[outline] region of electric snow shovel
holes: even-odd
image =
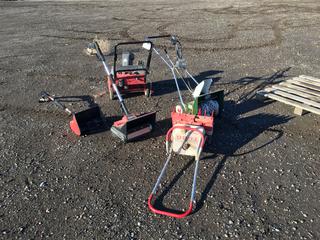
[[[85,135],[98,132],[103,128],[103,119],[102,119],[100,110],[99,106],[94,106],[82,111],[78,112],[73,112],[65,106],[54,97],[48,93],[44,91],[41,92],[41,97],[38,102],[46,102],[50,101],[60,108],[69,115],[72,115],[72,119],[70,122],[70,127],[73,132],[78,136]]]
[[[108,76],[111,80],[112,84],[112,88],[113,88],[118,98],[122,110],[125,115],[121,120],[114,122],[111,128],[112,133],[118,137],[123,141],[126,142],[142,136],[152,131],[155,124],[156,118],[156,112],[145,113],[139,114],[130,114],[118,89],[114,79],[113,75],[110,71],[105,61],[105,58],[97,42],[93,42],[92,44],[89,44],[89,48],[95,48],[97,57],[102,63],[105,71]]]

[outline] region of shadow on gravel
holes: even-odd
[[[239,104],[229,101],[225,103],[225,115],[216,121],[216,127],[214,132],[212,144],[206,147],[205,151],[213,154],[202,159],[203,160],[211,160],[218,154],[222,154],[223,158],[217,164],[201,195],[194,212],[196,212],[201,209],[205,201],[219,174],[223,168],[228,158],[242,156],[258,150],[272,143],[282,137],[283,133],[281,130],[273,129],[271,127],[288,122],[288,121],[294,117],[265,113],[261,113],[241,118],[241,115],[267,105],[271,103],[271,101],[264,103],[254,99],[250,99],[242,102]],[[263,132],[273,132],[275,136],[268,141],[253,149],[240,153],[235,152],[253,140]]]
[[[153,96],[161,96],[163,95],[172,93],[177,91],[174,79],[170,79],[166,80],[161,80],[156,82],[152,82],[152,87],[154,90]],[[210,71],[205,71],[198,74],[198,75],[194,76],[195,79],[199,82],[203,80],[212,78],[213,82],[213,83],[217,82],[222,78],[213,76],[217,75],[224,72],[223,71],[217,70],[208,70]],[[195,85],[194,80],[193,82],[191,78],[185,78],[186,82],[191,88],[195,88]],[[178,79],[180,90],[187,90],[187,88],[184,83],[180,80]]]
[[[165,136],[167,132],[171,127],[172,126],[172,122],[171,118],[167,118],[165,119],[156,121],[156,125],[151,135],[152,138],[156,138],[161,136]]]
[[[270,76],[253,77],[253,76],[244,77],[237,80],[226,83],[222,83],[217,85],[226,85],[237,84],[238,86],[234,89],[226,94],[226,96],[231,94],[232,93],[237,91],[244,87],[248,87],[250,84],[254,84],[250,91],[247,91],[239,97],[238,101],[240,102],[246,100],[252,99],[255,95],[257,91],[262,89],[269,85],[274,84],[281,82],[284,78],[289,77],[285,74],[292,68],[290,67],[283,69],[276,72]]]

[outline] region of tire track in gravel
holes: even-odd
[[[213,47],[205,48],[196,46],[192,46],[184,45],[184,48],[192,50],[201,51],[217,52],[222,51],[231,51],[242,50],[253,49],[269,47],[275,47],[281,44],[282,40],[282,36],[281,29],[279,25],[281,20],[276,20],[271,26],[274,38],[268,42],[264,43],[260,43],[252,45],[241,46],[229,47]],[[241,26],[252,18],[248,18],[243,20],[242,20],[235,24],[229,32],[226,37],[220,38],[216,38],[204,40],[187,37],[180,37],[184,43],[189,44],[210,44],[223,41],[229,41],[232,39],[236,38],[237,34]],[[167,23],[158,27],[157,29],[160,35],[164,35],[169,34],[165,29],[172,25],[177,23]],[[253,28],[249,30],[255,30]]]
[[[281,22],[281,19],[273,20],[269,25],[273,35],[273,39],[267,42],[258,43],[250,45],[239,46],[223,47],[200,47],[199,44],[211,44],[219,42],[224,42],[229,41],[236,38],[239,32],[246,30],[246,31],[250,30],[254,31],[257,30],[257,27],[248,28],[245,24],[249,21],[255,19],[260,16],[258,15],[259,11],[256,11],[245,8],[247,10],[242,12],[239,10],[234,11],[233,7],[227,7],[223,9],[225,11],[219,12],[221,9],[216,9],[212,10],[208,9],[201,9],[200,11],[204,11],[215,14],[217,13],[222,14],[250,15],[254,15],[238,21],[234,24],[228,32],[226,36],[219,38],[206,39],[204,40],[200,38],[198,39],[184,36],[180,36],[180,37],[184,43],[184,48],[197,51],[220,52],[218,51],[232,51],[252,49],[262,48],[269,47],[275,47],[281,44],[282,40],[282,34],[280,26]],[[186,19],[177,18],[173,21],[168,22],[160,24],[156,29],[157,34],[164,35],[171,34],[166,30],[171,26],[185,23]],[[136,38],[133,34],[130,34],[130,30],[137,25],[133,25],[122,31],[121,32],[120,36],[134,41],[141,40]],[[132,20],[139,21],[144,18],[143,14],[137,17],[139,19],[130,19]],[[190,10],[197,13],[199,10]],[[121,19],[121,21],[126,21],[126,19]],[[190,46],[191,44],[196,46]],[[162,47],[161,43],[159,46]]]
[[[265,15],[271,12],[273,13],[271,14],[284,13],[288,14],[305,13],[319,13],[320,9],[320,6],[316,7],[300,6],[281,3],[277,4],[267,4],[263,4],[259,6],[243,7],[235,7],[231,6],[223,8],[207,8],[199,9],[199,13],[205,12],[208,13],[216,15],[257,15],[257,14],[261,15]]]
[[[190,50],[203,51],[215,52],[224,51],[232,51],[254,49],[279,46],[282,42],[283,39],[282,34],[283,29],[281,27],[282,23],[284,22],[283,19],[277,19],[271,22],[269,25],[272,31],[273,37],[270,41],[264,43],[260,43],[249,45],[229,47],[210,47],[206,48],[195,46],[188,46],[188,44],[210,44],[219,42],[228,41],[237,37],[238,32],[244,30],[248,31],[249,30],[255,31],[258,27],[249,27],[243,28],[248,21],[255,19],[258,17],[264,16],[270,11],[277,13],[277,12],[281,11],[287,13],[287,11],[292,12],[302,11],[306,13],[319,13],[320,6],[315,9],[310,7],[298,6],[291,6],[287,4],[281,4],[277,5],[272,4],[268,5],[263,5],[260,7],[239,8],[235,8],[231,6],[220,9],[208,9],[192,10],[195,12],[206,12],[211,14],[232,15],[253,15],[237,22],[237,23],[232,26],[226,37],[207,39],[205,40],[182,36],[181,39],[187,44],[183,47]],[[166,29],[170,26],[185,22],[185,19],[181,19],[177,18],[175,22],[168,22],[160,25],[156,29],[160,35],[166,35],[170,33]],[[139,40],[133,36],[129,33],[130,26],[126,32],[122,32],[122,36],[128,39]],[[142,19],[144,15],[140,15],[140,19]],[[288,24],[284,25],[288,27]],[[261,27],[258,28],[261,30]]]

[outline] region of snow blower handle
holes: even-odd
[[[177,45],[175,44],[180,43],[176,35],[157,35],[155,36],[149,36],[145,38],[145,40],[149,40],[163,38],[170,38],[170,41],[172,45]]]
[[[74,113],[64,105],[58,101],[58,100],[48,93],[44,91],[42,91],[40,95],[41,95],[41,97],[39,101],[39,102],[50,101],[51,101],[57,106],[63,110],[69,115],[71,115]]]
[[[205,142],[205,138],[203,134],[200,130],[196,128],[192,128],[188,126],[179,126],[175,125],[171,128],[170,128],[166,135],[166,147],[168,156],[155,185],[151,193],[148,198],[148,206],[151,211],[157,214],[168,216],[176,218],[184,218],[192,212],[193,208],[196,204],[195,200],[196,190],[196,183],[198,172],[200,157],[201,152]],[[169,142],[172,142],[172,132],[176,129],[181,129],[186,131],[195,132],[199,134],[201,138],[199,144],[198,152],[195,156],[195,168],[193,176],[193,180],[190,199],[189,205],[187,210],[183,212],[178,213],[172,212],[165,210],[161,210],[156,208],[153,203],[158,189],[160,185],[161,180],[165,173],[172,155],[173,148],[171,146],[169,149]],[[183,147],[181,145],[180,149]]]
[[[122,97],[116,85],[113,75],[109,69],[105,61],[105,58],[100,48],[98,43],[95,40],[94,43],[94,49],[95,47],[97,54],[96,52],[97,57],[102,63],[104,67],[105,71],[112,82],[112,86],[114,90],[115,91],[120,103],[121,107],[123,111],[126,116],[129,116],[129,112],[125,105]]]

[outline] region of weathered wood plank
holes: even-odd
[[[320,103],[314,102],[316,101],[311,100],[301,97],[297,96],[293,94],[287,93],[280,90],[275,89],[271,88],[266,88],[265,91],[274,93],[281,96],[297,101],[312,106],[319,108],[320,111]]]
[[[309,76],[304,75],[300,75],[299,78],[307,79],[315,82],[319,82],[320,84],[320,79]]]
[[[296,96],[304,97],[311,100],[318,102],[320,102],[320,97],[316,96],[306,93],[297,90],[291,89],[287,87],[277,85],[273,85],[272,88],[275,89],[276,89],[293,94],[298,95]]]
[[[294,110],[294,114],[301,116],[307,112],[305,110],[301,108],[295,107]]]
[[[291,105],[295,107],[303,109],[309,112],[315,113],[320,115],[320,109],[304,104],[296,101],[292,100],[286,98],[269,92],[264,91],[260,91],[256,93],[259,94],[265,97],[267,97],[271,99],[276,100],[280,102],[282,102],[286,104]]]
[[[310,84],[297,81],[292,80],[288,80],[285,82],[291,83],[295,85],[301,86],[311,89],[318,91],[320,91],[320,87],[314,86]]]
[[[291,80],[299,82],[308,84],[313,86],[320,87],[320,83],[319,82],[315,82],[307,79],[296,77],[291,79],[289,80]]]
[[[291,84],[291,83],[286,82],[282,82],[278,84],[281,86],[284,86],[289,88],[292,89],[298,90],[302,92],[303,92],[317,96],[320,96],[320,92],[315,90],[310,89],[303,87]]]

